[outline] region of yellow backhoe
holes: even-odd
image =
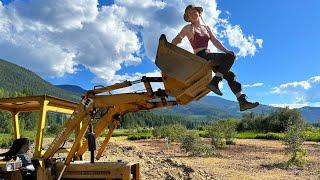
[[[0,99],[0,109],[10,111],[13,116],[13,122],[15,142],[19,141],[23,142],[20,137],[18,117],[18,112],[29,111],[40,111],[40,119],[38,125],[38,130],[35,142],[35,150],[32,159],[32,164],[33,168],[24,168],[21,164],[21,158],[13,153],[12,158],[8,157],[1,161],[1,165],[0,178],[11,179],[22,179],[29,178],[45,180],[50,179],[140,179],[140,169],[138,163],[130,163],[121,161],[115,162],[107,162],[95,161],[100,159],[115,128],[119,125],[119,121],[123,115],[129,112],[133,112],[177,105],[177,104],[184,105],[192,101],[197,100],[206,95],[210,90],[206,87],[212,77],[211,68],[209,62],[189,52],[167,42],[165,35],[160,36],[155,63],[161,71],[163,77],[143,77],[139,80],[135,81],[127,81],[104,87],[95,88],[86,92],[80,103],[75,103],[49,96],[44,96],[13,98]],[[45,117],[47,111],[53,111],[71,114],[70,118],[66,121],[63,128],[48,147],[44,150],[42,145],[44,128],[45,128]],[[145,87],[145,92],[120,93],[116,93],[119,89],[127,87],[138,83],[143,83]],[[103,130],[109,126],[108,132],[102,144],[97,149],[95,139],[101,135]],[[71,149],[62,149],[63,146],[73,132],[76,132]],[[92,122],[98,112],[104,109],[106,112],[93,127]],[[151,83],[163,83],[164,89],[153,90]],[[90,161],[83,161],[83,155],[89,150],[90,157]],[[55,155],[64,151],[67,155],[63,158]],[[83,138],[87,132],[87,138]],[[23,145],[19,144],[23,150]]]

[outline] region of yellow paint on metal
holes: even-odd
[[[78,103],[73,102],[62,99],[52,96],[47,95],[43,95],[41,96],[36,96],[22,97],[8,98],[4,98],[0,99],[0,108],[1,110],[5,110],[13,112],[24,112],[35,111],[39,111],[41,105],[40,103],[44,100],[48,100],[49,102],[48,106],[69,109],[74,109],[77,107]]]
[[[48,106],[47,109],[47,111],[60,112],[58,113],[72,114],[74,110],[75,109],[69,109],[61,107]]]
[[[114,120],[112,121],[112,125],[109,129],[105,139],[104,140],[100,146],[96,156],[96,159],[99,160],[107,145],[114,131],[119,124],[120,123],[116,120]]]
[[[92,90],[93,94],[97,94],[110,91],[117,89],[118,89],[130,86],[131,84],[131,82],[129,81],[125,81],[121,83],[116,83],[116,84],[100,88],[99,88]]]
[[[125,104],[134,103],[144,102],[150,100],[150,97],[148,93],[127,93],[123,94],[120,94],[104,95],[92,97],[93,99],[94,107],[99,108],[103,108],[112,106],[117,105]]]
[[[88,115],[87,114],[85,110],[85,107],[81,104],[80,103],[76,109],[69,119],[65,122],[65,126],[62,130],[55,138],[48,148],[43,156],[44,159],[48,158],[53,156],[54,154],[60,147],[64,142],[70,135],[75,128],[79,125],[84,116]]]
[[[76,137],[73,145],[70,151],[67,156],[65,163],[66,165],[70,164],[71,161],[74,156],[76,151],[79,146],[79,144],[81,141],[87,129],[89,124],[91,121],[91,116],[89,115],[87,115],[82,122],[82,127],[78,133],[77,137]]]
[[[128,179],[135,180],[140,180],[139,163],[129,163],[124,161],[122,162],[97,162],[93,163],[76,161],[77,162],[71,162],[70,165],[66,166],[65,170],[62,176],[62,179],[103,179],[109,180],[113,179],[130,180]],[[63,169],[64,169],[65,165],[61,162],[57,162],[56,165],[57,174],[60,174]]]
[[[112,116],[116,114],[118,111],[118,110],[117,106],[113,108],[109,108],[107,113],[98,121],[94,128],[95,136],[98,137],[99,137],[101,133],[108,123],[112,118]],[[88,141],[86,140],[79,149],[76,154],[77,157],[79,157],[83,155],[87,149],[88,147]]]
[[[14,135],[14,139],[19,139],[20,137],[19,121],[19,116],[18,118],[19,112],[12,112],[13,122]]]
[[[174,96],[179,104],[186,104],[192,101],[200,98],[210,92],[207,86],[211,80],[212,74],[210,63],[204,59],[198,56],[167,42],[165,36],[161,36],[158,47],[157,52],[155,64],[161,69],[164,84],[166,92],[169,95]],[[201,95],[201,97],[198,96]]]
[[[77,126],[75,134],[76,134],[76,138],[77,137],[80,131],[83,126],[82,127],[82,122],[80,122]],[[83,143],[82,139],[79,143],[79,145],[76,149],[76,152],[82,147]]]
[[[47,106],[49,103],[49,101],[47,100],[42,100],[44,101],[39,104],[41,104],[39,117],[38,128],[36,137],[36,141],[34,154],[33,158],[39,158],[41,157],[42,145],[44,132],[46,121]]]

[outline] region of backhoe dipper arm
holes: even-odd
[[[42,158],[46,159],[52,157],[75,129],[76,129],[81,122],[85,125],[80,131],[81,132],[76,138],[71,150],[68,155],[67,163],[69,163],[74,155],[80,156],[86,151],[87,145],[86,141],[81,148],[77,149],[79,142],[82,138],[87,127],[86,126],[88,123],[93,109],[108,108],[107,112],[96,125],[94,129],[95,135],[99,136],[108,123],[115,116],[123,115],[128,112],[134,112],[162,107],[172,106],[177,104],[176,101],[166,101],[167,96],[164,90],[158,89],[155,93],[152,89],[150,82],[162,82],[162,77],[144,77],[140,80],[134,81],[127,81],[109,86],[94,89],[87,92],[73,114],[65,124],[65,128],[58,134],[44,154]],[[140,82],[143,82],[146,90],[146,92],[138,93],[111,94],[110,91],[127,87]],[[158,99],[161,101],[155,102],[149,100],[156,100]],[[109,94],[98,95],[104,93],[109,91]]]

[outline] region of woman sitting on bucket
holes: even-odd
[[[257,107],[259,104],[258,102],[252,103],[247,101],[246,95],[241,93],[241,84],[235,80],[235,74],[230,70],[234,62],[235,58],[234,52],[227,50],[215,37],[208,26],[202,25],[200,24],[200,20],[203,9],[202,7],[197,7],[193,5],[188,5],[185,10],[184,20],[191,23],[185,26],[184,26],[180,33],[172,40],[172,44],[176,45],[179,44],[184,37],[187,36],[195,54],[211,62],[212,69],[215,73],[215,75],[210,83],[209,82],[208,88],[218,95],[222,96],[222,93],[219,88],[218,84],[223,78],[226,79],[230,88],[237,98],[240,107],[240,111],[243,111]],[[208,49],[208,41],[210,40],[216,48],[220,50],[225,53],[211,53]]]

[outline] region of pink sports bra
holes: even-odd
[[[194,36],[192,40],[189,40],[191,45],[194,50],[200,48],[207,48],[208,46],[208,42],[210,38],[208,34],[201,35],[201,34],[193,30],[194,32]]]

